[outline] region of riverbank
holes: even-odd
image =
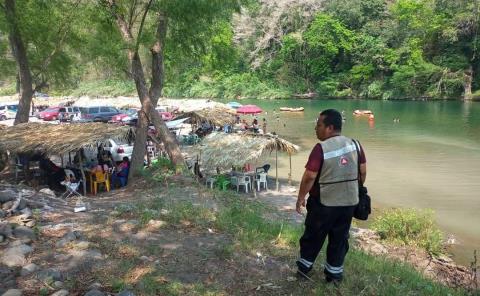
[[[230,77],[218,80],[199,80],[187,85],[180,85],[172,83],[167,83],[163,91],[164,98],[180,98],[184,99],[201,98],[216,100],[249,100],[253,99],[266,100],[288,99],[295,100],[340,99],[382,100],[417,101],[455,100],[462,101],[463,97],[436,97],[432,96],[414,97],[402,96],[404,97],[395,97],[391,96],[383,97],[380,95],[375,97],[357,94],[339,93],[337,95],[330,93],[325,93],[320,90],[311,89],[302,92],[294,89],[290,89],[272,82],[266,81],[262,81],[255,77],[241,75],[241,77]],[[54,89],[49,92],[49,96],[58,96],[79,97],[83,96],[98,97],[135,97],[138,95],[133,82],[128,80],[100,80],[82,82],[76,87],[72,89]],[[0,96],[14,96],[16,92],[13,84],[7,84],[0,88]],[[472,101],[480,101],[480,90],[472,93]],[[392,90],[387,90],[386,93],[392,93]]]
[[[480,190],[480,185],[476,176],[480,175],[480,140],[478,136],[480,129],[480,104],[448,101],[425,102],[421,101],[372,101],[350,100],[244,100],[241,104],[256,104],[264,110],[260,117],[266,118],[269,131],[274,131],[282,137],[301,147],[300,153],[292,155],[292,179],[298,181],[302,174],[311,149],[316,143],[314,131],[314,122],[320,110],[333,107],[345,111],[346,119],[343,130],[345,135],[358,139],[364,145],[367,152],[368,166],[367,184],[377,206],[381,209],[397,208],[420,209],[432,209],[435,213],[436,221],[441,229],[454,243],[450,249],[455,261],[468,267],[472,260],[474,250],[478,250],[480,245],[480,220],[477,194]],[[135,97],[122,97],[98,100],[85,97],[87,103],[100,105],[112,103],[126,105],[139,103]],[[289,171],[289,156],[279,153],[279,171],[280,178],[287,178]],[[375,120],[371,121],[351,115],[352,111],[358,109],[368,109],[375,113]],[[291,107],[305,107],[305,112],[294,113],[275,111],[284,106]],[[201,100],[192,100],[196,105],[213,104],[213,101]],[[173,104],[184,105],[184,100],[164,100]],[[275,159],[271,157],[264,161],[271,164],[275,163]],[[394,122],[392,118],[398,118],[400,122]],[[450,171],[455,166],[455,172]],[[247,121],[252,120],[247,116]]]
[[[145,179],[127,188],[85,199],[88,203],[87,212],[73,213],[77,200],[62,201],[51,197],[33,198],[25,204],[32,209],[36,223],[32,238],[9,237],[1,245],[3,255],[15,251],[28,251],[23,260],[11,262],[9,267],[2,269],[2,276],[15,278],[12,288],[20,289],[26,295],[79,295],[96,290],[106,293],[132,292],[136,295],[307,295],[321,294],[356,295],[363,293],[382,295],[404,295],[410,293],[436,295],[466,295],[468,288],[450,288],[429,279],[401,261],[389,259],[387,255],[368,255],[355,246],[349,253],[345,267],[346,278],[339,287],[324,283],[320,264],[316,264],[312,281],[298,281],[294,275],[298,244],[298,239],[301,234],[300,219],[294,218],[288,204],[272,205],[269,201],[291,200],[289,188],[280,195],[270,191],[256,199],[246,195],[207,189],[189,177],[175,176],[160,184]],[[317,262],[325,260],[323,252]]]

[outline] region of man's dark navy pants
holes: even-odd
[[[348,242],[349,232],[355,206],[333,207],[328,207],[321,204],[319,198],[315,198],[309,197],[307,203],[307,214],[305,222],[305,231],[300,240],[300,257],[299,262],[304,266],[306,271],[310,270],[322,247],[327,236],[328,236],[328,243],[326,253],[326,261],[324,271],[328,279],[341,280],[343,275],[343,265],[346,254],[349,248]]]

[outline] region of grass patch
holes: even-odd
[[[441,232],[435,224],[433,211],[429,210],[401,209],[391,209],[386,211],[375,219],[371,227],[377,231],[382,239],[398,244],[423,248],[429,253],[433,255],[437,255],[441,254],[443,237]]]
[[[295,246],[301,232],[301,228],[284,223],[281,221],[269,221],[263,217],[263,212],[266,208],[263,204],[255,202],[247,202],[238,197],[228,197],[223,201],[227,206],[220,211],[215,224],[217,228],[233,235],[237,243],[239,243],[242,249],[249,250],[256,250],[263,249],[278,250],[279,245],[287,248]]]
[[[226,293],[220,291],[215,287],[207,287],[200,283],[191,284],[187,284],[177,281],[170,281],[161,275],[155,274],[150,274],[140,279],[139,283],[137,285],[137,290],[143,295],[165,295],[178,296],[182,295],[203,296],[226,295]]]
[[[255,255],[258,251],[266,258],[271,258],[283,265],[288,264],[292,269],[298,252],[298,241],[303,231],[303,226],[290,224],[286,221],[274,220],[267,214],[274,210],[261,202],[244,199],[245,197],[234,193],[208,189],[214,200],[200,196],[185,200],[185,195],[195,193],[196,188],[161,187],[155,198],[132,206],[117,207],[118,214],[139,218],[146,223],[151,219],[166,221],[170,227],[182,227],[197,228],[203,232],[208,227],[229,235],[229,242],[219,243],[213,254],[216,259],[235,260],[244,254]],[[380,256],[372,256],[357,250],[350,249],[345,262],[345,279],[338,288],[323,281],[323,271],[321,265],[325,259],[325,244],[322,252],[318,257],[313,276],[314,283],[287,282],[285,278],[276,278],[270,275],[264,277],[282,287],[281,294],[302,295],[464,295],[469,293],[465,290],[450,288],[426,278],[408,264],[396,261]],[[213,286],[200,284],[187,284],[165,277],[158,268],[147,274],[143,273],[133,282],[130,276],[136,269],[130,265],[137,261],[133,258],[126,258],[125,267],[118,266],[117,270],[124,274],[119,283],[131,286],[139,295],[223,295],[231,283],[217,283]],[[431,213],[424,213],[421,217],[408,214],[402,212],[401,216],[393,221],[407,221],[408,233],[417,233],[417,229],[425,227],[434,229]],[[154,256],[161,256],[153,244],[147,247],[147,254]],[[243,278],[252,271],[239,269],[238,275]],[[207,205],[207,201],[216,203],[215,210]],[[381,219],[383,224],[390,225],[386,217]]]

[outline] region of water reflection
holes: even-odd
[[[292,156],[292,179],[299,181],[310,151],[317,142],[314,130],[315,120],[322,109],[333,108],[345,111],[344,134],[360,140],[367,152],[368,173],[367,184],[376,202],[385,206],[402,207],[431,208],[436,212],[438,224],[448,233],[454,233],[462,245],[454,249],[458,261],[468,264],[474,248],[480,247],[480,203],[478,195],[480,191],[480,104],[473,102],[468,103],[458,102],[381,101],[337,100],[325,100],[319,101],[301,100],[247,101],[241,103],[254,103],[267,112],[259,116],[266,119],[270,130],[301,147],[300,153]],[[279,154],[280,159],[279,172],[280,177],[287,178],[289,164],[287,155]],[[375,115],[375,120],[371,121],[363,117],[353,117],[352,112],[357,109],[370,109]],[[290,107],[304,107],[306,112],[298,113],[277,111],[281,106]],[[401,119],[397,123],[394,119]]]

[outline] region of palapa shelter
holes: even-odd
[[[48,155],[60,155],[79,150],[81,148],[96,148],[100,143],[104,143],[109,139],[129,139],[133,137],[133,130],[127,126],[120,126],[102,123],[64,124],[60,124],[56,125],[31,122],[16,125],[0,130],[1,136],[0,147],[1,147],[15,154],[21,152],[35,152],[40,151]]]
[[[202,165],[206,168],[212,170],[218,167],[227,169],[233,166],[242,166],[248,162],[256,162],[260,157],[268,153],[275,151],[276,161],[276,186],[278,191],[278,151],[287,153],[290,157],[290,171],[289,176],[291,176],[291,155],[299,151],[299,147],[292,143],[275,135],[269,134],[244,133],[240,134],[213,133],[204,138],[198,148],[201,155]]]
[[[49,155],[62,155],[78,151],[82,148],[95,148],[102,143],[106,143],[108,139],[129,140],[134,137],[134,130],[127,126],[120,126],[102,123],[66,124],[62,124],[56,125],[31,122],[0,129],[0,149],[4,149],[9,151],[14,154],[23,153],[35,153],[40,152]],[[85,181],[83,184],[85,190]],[[82,168],[82,175],[84,173]]]
[[[233,124],[235,121],[235,117],[236,111],[230,108],[217,106],[216,107],[190,111],[191,112],[186,112],[179,116],[179,118],[190,117],[192,124],[198,125],[205,121],[217,126],[223,126],[226,124]]]

